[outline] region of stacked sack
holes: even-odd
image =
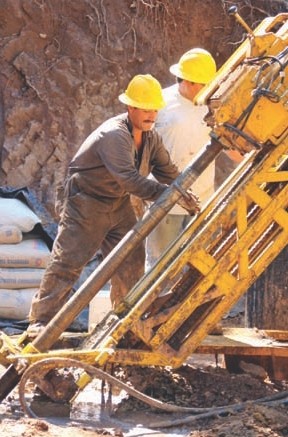
[[[50,251],[46,244],[37,234],[33,233],[35,227],[40,221],[36,214],[24,203],[17,199],[4,198],[0,198],[0,318],[19,320],[23,320],[27,319],[33,296],[38,288],[48,262],[50,255]]]

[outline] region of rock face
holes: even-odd
[[[1,68],[0,83],[1,87],[0,102],[0,145],[1,157],[0,184],[17,188],[26,186],[35,190],[40,202],[54,215],[55,188],[63,183],[68,163],[86,136],[105,119],[125,110],[118,100],[118,96],[126,87],[128,82],[135,74],[150,73],[157,77],[165,87],[174,81],[167,67],[179,59],[183,52],[194,46],[200,46],[212,52],[220,67],[244,36],[244,30],[226,12],[231,3],[220,0],[164,0],[81,0],[12,0],[2,0],[0,6],[0,62]],[[237,1],[239,12],[252,27],[268,15],[274,15],[288,8],[284,0],[255,0],[252,7],[249,1]]]

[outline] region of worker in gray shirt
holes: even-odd
[[[38,290],[33,299],[29,317],[31,321],[27,332],[32,336],[38,334],[65,303],[74,284],[80,276],[82,270],[99,248],[105,257],[135,224],[137,220],[130,199],[131,195],[144,200],[155,201],[179,174],[178,168],[173,164],[160,136],[153,128],[158,112],[165,104],[159,82],[152,75],[137,75],[130,82],[125,92],[119,96],[120,101],[127,105],[127,112],[106,121],[88,136],[70,163],[67,178],[58,233],[52,249],[51,258]],[[111,278],[111,288],[110,295],[112,306],[116,307],[123,298],[144,273],[145,255],[144,244],[140,244],[123,262]],[[192,213],[199,212],[199,202],[197,197],[192,195],[190,199],[182,197],[178,201]],[[151,172],[157,180],[152,180],[147,177]]]

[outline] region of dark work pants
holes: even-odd
[[[80,276],[82,270],[100,248],[105,257],[134,225],[137,221],[128,196],[112,210],[105,205],[93,198],[82,193],[76,193],[76,195],[66,198],[64,204],[59,225],[58,234],[54,242],[50,261],[42,280],[38,291],[33,299],[29,317],[31,321],[47,322],[59,311],[66,301],[74,284]],[[120,266],[112,277],[110,296],[113,308],[117,305],[144,273],[145,256],[144,243],[140,243]]]

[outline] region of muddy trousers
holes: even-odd
[[[74,284],[78,279],[84,266],[88,263],[100,248],[104,257],[108,254],[134,225],[137,221],[128,197],[112,210],[111,206],[103,205],[97,200],[82,193],[77,194],[65,200],[57,236],[54,242],[50,261],[45,272],[39,288],[33,299],[29,316],[30,321],[40,321],[46,323],[60,310],[67,300]],[[111,279],[111,289],[110,294],[112,305],[114,308],[144,274],[145,254],[144,244],[140,243],[119,267]]]

